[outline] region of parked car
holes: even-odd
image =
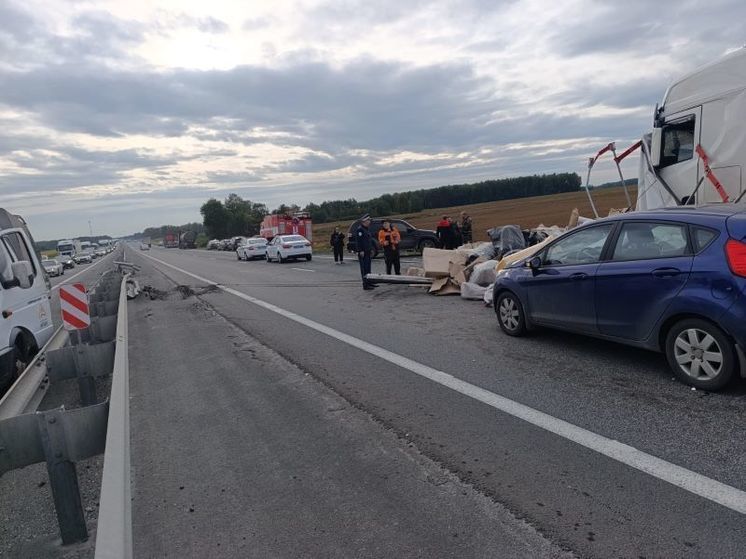
[[[261,258],[266,258],[267,252],[267,240],[263,238],[258,237],[254,238],[245,239],[243,243],[236,248],[237,260],[247,260]]]
[[[207,250],[218,250],[220,246],[220,240],[216,239],[211,239],[213,240],[208,241],[207,246],[206,245]]]
[[[429,230],[417,229],[406,221],[398,219],[389,219],[388,221],[399,230],[401,236],[401,240],[399,248],[403,251],[407,250],[421,252],[428,247],[434,247],[438,246],[438,239],[435,231]],[[371,220],[369,229],[372,236],[374,249],[373,254],[374,259],[381,252],[377,240],[378,231],[382,228],[385,218],[376,218]],[[350,227],[347,234],[348,243],[347,248],[349,252],[357,252],[355,233],[360,225],[360,221],[356,220]]]
[[[42,261],[42,265],[45,270],[50,277],[54,277],[64,275],[64,269],[61,263],[54,259],[50,259]]]
[[[235,247],[232,247],[233,243],[232,239],[222,239],[219,245],[218,250],[225,251],[231,251],[235,250]]]
[[[494,287],[494,306],[500,327],[507,335],[518,336],[537,326],[547,326],[584,334],[665,353],[671,369],[682,382],[707,390],[721,389],[736,375],[746,376],[746,211],[744,205],[721,204],[698,207],[680,207],[624,214],[597,221],[570,231],[551,242],[537,254],[514,264],[499,274]]]
[[[278,235],[272,239],[267,246],[266,253],[266,259],[268,263],[275,259],[278,263],[283,263],[289,259],[299,259],[303,258],[309,262],[312,258],[312,247],[310,242],[304,237],[300,235]]]

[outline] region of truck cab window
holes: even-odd
[[[660,167],[666,167],[684,161],[692,159],[694,152],[695,117],[691,117],[685,120],[663,125]]]
[[[22,236],[16,232],[11,232],[2,236],[2,242],[5,248],[10,255],[13,261],[28,261],[31,265],[35,277],[38,274],[29,250]]]

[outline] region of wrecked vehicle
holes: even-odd
[[[736,375],[746,376],[746,211],[743,205],[719,204],[700,207],[681,207],[622,214],[579,227],[547,243],[537,252],[517,261],[498,274],[493,293],[495,310],[500,328],[509,336],[520,336],[536,326],[547,326],[665,353],[671,369],[680,381],[710,391],[722,389]]]

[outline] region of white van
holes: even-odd
[[[42,346],[50,339],[54,331],[50,302],[50,285],[49,280],[34,249],[33,240],[23,219],[0,208],[0,314],[0,391],[4,391],[23,370]]]
[[[641,210],[685,204],[698,204],[724,201],[705,173],[705,167],[696,150],[700,144],[710,161],[711,169],[730,201],[743,201],[746,164],[746,127],[743,123],[746,116],[746,48],[742,48],[676,80],[667,90],[655,114],[653,132],[643,137],[640,164],[637,209]]]

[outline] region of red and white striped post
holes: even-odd
[[[82,282],[61,286],[59,292],[63,324],[65,329],[75,334],[76,349],[79,359],[85,356],[79,331],[90,326],[91,322],[88,294],[85,286]],[[95,380],[89,371],[83,372],[78,365],[78,381],[81,398],[81,402],[84,406],[96,404],[96,391]]]
[[[66,330],[79,330],[87,328],[91,324],[88,296],[84,283],[75,283],[61,286],[59,291],[63,324]]]

